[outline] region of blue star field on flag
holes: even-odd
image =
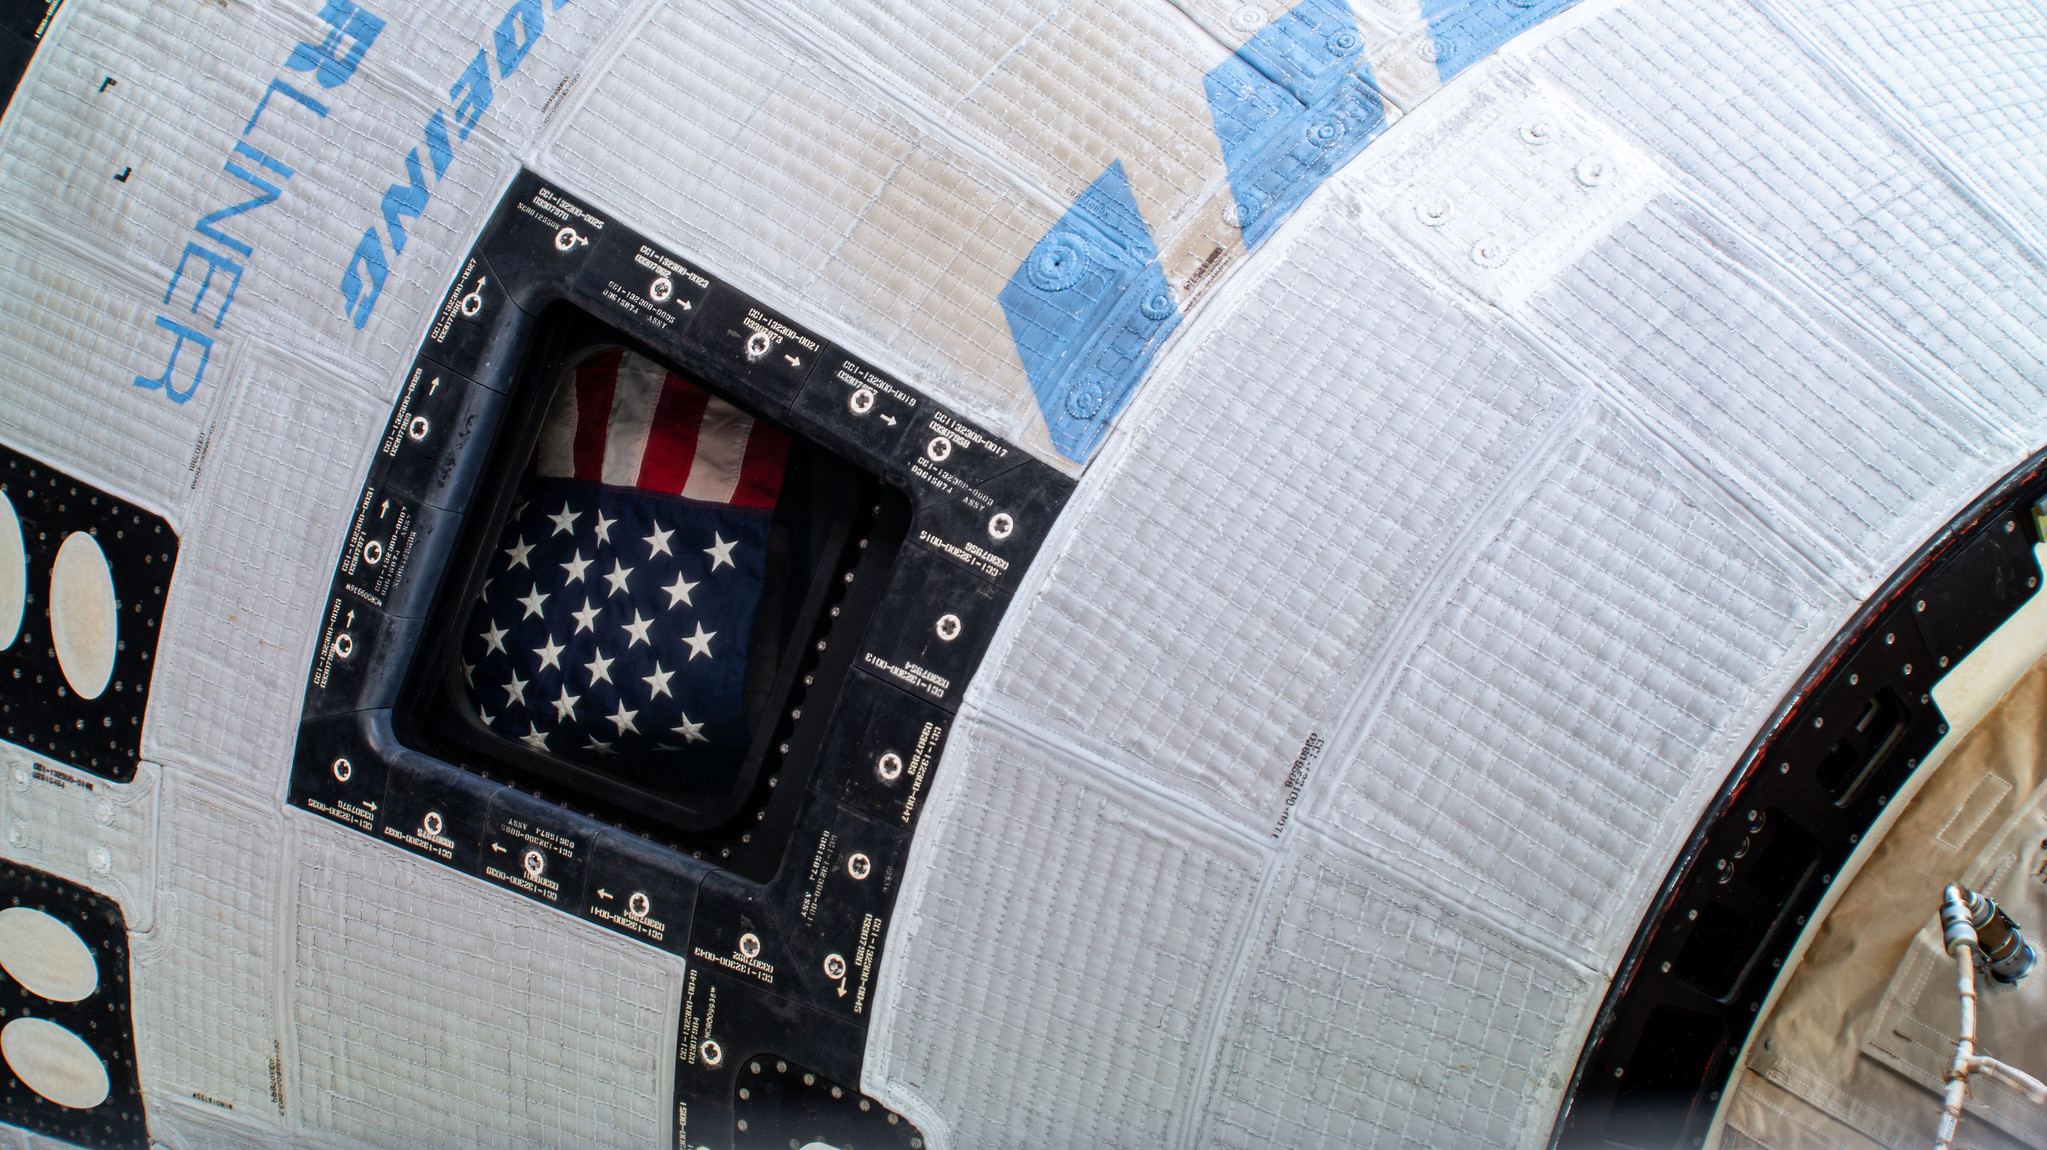
[[[676,790],[716,786],[736,772],[749,740],[742,712],[749,640],[763,585],[771,510],[705,502],[580,479],[528,476],[493,557],[461,647],[461,670],[478,714],[492,730],[568,760]]]

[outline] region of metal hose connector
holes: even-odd
[[[1987,972],[1994,981],[2007,985],[2015,984],[2029,974],[2038,960],[2037,952],[2023,936],[2020,927],[1990,897],[1959,887],[1969,912],[1970,924],[1976,937],[1975,947]]]
[[[1977,896],[1957,884],[1949,884],[1944,890],[1940,914],[1943,930],[1943,950],[1950,954],[1955,953],[1957,946],[1967,944],[1972,950],[1979,947],[1970,900]]]

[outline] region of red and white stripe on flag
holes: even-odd
[[[629,350],[613,347],[583,360],[557,390],[541,433],[533,464],[535,475],[595,481],[739,507],[772,508],[778,497],[789,450],[789,439],[777,429],[763,424],[679,374]]]

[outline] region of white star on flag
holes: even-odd
[[[609,595],[628,594],[627,581],[634,568],[624,567],[619,560],[614,559],[613,570],[602,577],[612,586]]]
[[[563,585],[583,581],[586,568],[591,564],[592,560],[583,559],[578,549],[570,562],[558,564],[567,574]]]
[[[579,633],[585,630],[594,630],[594,619],[601,613],[601,609],[593,607],[586,598],[584,607],[582,611],[571,612],[572,617],[576,619],[577,625],[574,633]]]
[[[556,721],[566,721],[573,717],[574,706],[580,701],[581,696],[570,694],[567,690],[566,683],[564,683],[557,698],[551,702],[556,710]]]
[[[715,572],[721,566],[736,566],[732,558],[732,551],[738,541],[727,542],[723,540],[721,534],[714,532],[714,545],[703,550],[712,557],[711,571]]]
[[[673,697],[669,687],[669,681],[676,672],[661,670],[658,660],[654,664],[654,670],[653,674],[641,677],[643,681],[649,684],[650,698],[667,695]]]
[[[603,657],[600,649],[595,654],[593,661],[584,664],[590,675],[592,684],[601,681],[610,683],[609,668],[614,660]]]
[[[528,567],[528,555],[533,549],[533,545],[526,544],[521,536],[518,541],[513,547],[505,549],[504,553],[510,558],[510,567]]]
[[[526,597],[515,600],[524,606],[525,612],[520,618],[541,616],[541,610],[549,596],[540,592],[536,584]]]
[[[491,627],[483,633],[482,637],[487,646],[487,651],[500,653],[504,652],[503,640],[508,632],[504,629],[497,627],[494,622]]]
[[[695,635],[684,637],[683,642],[689,645],[691,649],[690,660],[694,660],[699,656],[711,657],[710,646],[710,640],[715,637],[716,632],[705,632],[700,621],[696,624]]]
[[[571,511],[569,505],[565,502],[560,513],[548,517],[554,525],[554,531],[549,534],[569,533],[573,535],[573,527],[580,514]]]
[[[690,592],[699,584],[686,581],[679,572],[674,582],[668,587],[662,589],[669,597],[668,609],[672,609],[679,603],[692,606]]]
[[[559,669],[558,657],[566,648],[555,644],[550,634],[546,644],[534,650],[541,660],[541,668],[547,668]]]
[[[659,554],[669,554],[672,558],[672,553],[669,548],[668,539],[674,534],[673,530],[663,530],[657,523],[653,532],[642,538],[649,546],[649,559]]]
[[[648,630],[655,621],[641,618],[640,613],[635,609],[633,623],[622,625],[622,629],[627,632],[630,637],[628,643],[628,651],[635,645],[648,643]]]

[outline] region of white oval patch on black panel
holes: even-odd
[[[11,645],[0,646],[0,738],[112,781],[129,782],[135,775],[142,723],[155,664],[162,617],[179,547],[178,537],[161,517],[0,445],[0,493],[12,515],[0,513],[0,638],[5,638],[13,601],[21,611]],[[11,549],[10,518],[21,542],[18,560]]]
[[[0,978],[0,1096],[0,1122],[97,1150],[138,1150],[149,1145],[145,1109],[139,1082],[133,1034],[128,931],[118,902],[81,886],[34,869],[0,861],[0,957],[9,976]]]

